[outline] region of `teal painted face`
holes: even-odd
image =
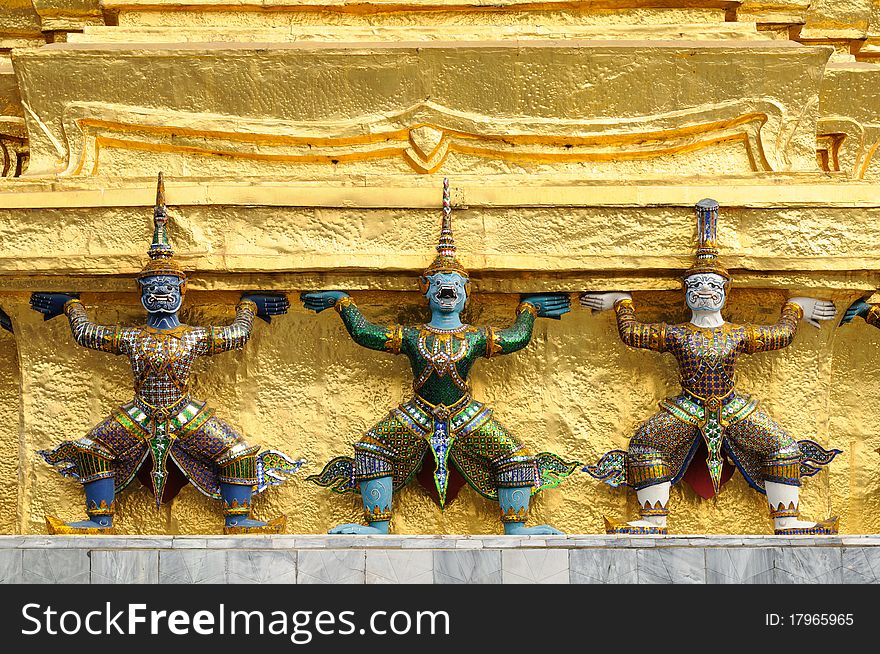
[[[432,313],[438,312],[444,314],[460,314],[463,309],[467,299],[467,280],[458,273],[437,273],[426,278],[429,286],[426,293]]]

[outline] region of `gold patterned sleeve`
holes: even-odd
[[[803,310],[798,304],[787,302],[783,307],[781,317],[776,324],[767,326],[759,325],[746,325],[746,338],[744,351],[749,354],[760,352],[776,350],[784,348],[791,344],[797,331],[800,321],[803,317]]]
[[[73,337],[79,345],[92,349],[117,354],[124,354],[124,329],[118,325],[114,326],[99,325],[90,321],[84,307],[78,299],[70,299],[64,306],[64,312],[68,319]]]
[[[868,313],[864,318],[865,322],[873,326],[880,328],[880,305],[875,304],[870,306],[871,307]]]
[[[664,353],[667,349],[667,323],[641,323],[636,319],[634,306],[632,300],[628,299],[617,300],[614,306],[620,338],[627,345],[631,347],[650,350]]]
[[[257,309],[256,303],[242,299],[236,307],[236,315],[232,322],[225,326],[213,326],[204,328],[199,353],[203,355],[212,355],[224,352],[243,348],[249,339]]]
[[[360,311],[350,296],[344,296],[337,301],[335,307],[352,339],[358,344],[369,349],[399,354],[404,344],[404,329],[401,325],[385,326],[369,322]]]

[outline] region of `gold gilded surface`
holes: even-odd
[[[854,179],[877,179],[880,175],[880,163],[877,159],[877,151],[880,146],[880,120],[876,108],[880,102],[880,65],[860,62],[832,63],[827,66],[824,74],[820,99],[820,117],[818,124],[820,158],[826,170],[844,172]],[[853,102],[852,98],[859,98],[859,102]]]
[[[839,40],[846,41],[866,38],[872,7],[872,0],[813,0],[806,15],[806,20],[798,38],[806,40]]]
[[[262,27],[304,24],[341,25],[479,25],[542,24],[550,26],[575,23],[603,25],[675,24],[723,22],[731,10],[740,3],[735,0],[562,0],[557,1],[505,0],[488,4],[474,0],[390,0],[344,1],[322,0],[244,0],[233,3],[215,0],[103,0],[104,9],[112,13],[120,26],[158,26],[175,27],[185,24]]]
[[[28,175],[82,176],[149,175],[161,167],[170,176],[293,175],[301,179],[332,179],[341,174],[500,174],[514,172],[611,177],[651,174],[676,176],[695,169],[707,174],[817,170],[815,138],[820,77],[831,49],[778,41],[527,41],[526,42],[334,44],[178,44],[133,48],[120,44],[56,44],[12,53],[26,111],[31,153]],[[434,130],[436,147],[425,153],[419,146],[421,128]],[[313,89],[308,93],[289,93],[292,88]]]
[[[288,484],[258,497],[253,504],[256,517],[286,515],[291,532],[319,533],[337,522],[359,521],[363,509],[355,498],[338,496],[305,481],[305,476],[336,454],[347,453],[360,434],[409,392],[410,373],[404,359],[361,350],[351,342],[334,311],[312,316],[295,304],[290,315],[259,325],[246,350],[198,362],[194,394],[207,399],[254,443],[276,446],[310,462]],[[499,418],[531,448],[548,449],[589,462],[611,447],[624,447],[636,426],[657,409],[656,402],[678,389],[673,357],[628,349],[619,342],[611,313],[594,316],[579,307],[560,321],[538,321],[533,343],[522,352],[478,364],[473,379],[475,396],[494,404]],[[739,371],[741,388],[759,395],[768,411],[794,434],[846,450],[827,471],[805,482],[800,506],[806,516],[841,515],[841,532],[878,532],[878,438],[871,416],[880,397],[880,385],[865,382],[880,378],[880,341],[874,329],[861,323],[839,330],[803,327],[792,347],[778,354],[744,357]],[[130,374],[125,360],[75,347],[63,320],[44,321],[26,306],[27,294],[3,294],[2,303],[13,316],[20,345],[25,433],[4,434],[4,439],[21,438],[22,465],[18,504],[25,533],[43,533],[46,512],[67,520],[81,516],[82,491],[36,459],[34,451],[81,434],[130,395]],[[738,473],[715,500],[704,501],[681,485],[672,492],[669,524],[671,532],[771,533],[766,500],[749,489]],[[603,516],[637,515],[636,496],[607,488],[581,473],[559,488],[538,497],[530,513],[535,522],[550,521],[569,532],[600,533]],[[187,486],[171,506],[155,510],[150,493],[136,484],[117,500],[116,524],[119,533],[221,533],[222,509]],[[400,493],[395,505],[395,529],[402,533],[500,533],[496,506],[467,490],[442,513],[422,489],[415,485]],[[425,320],[424,301],[415,293],[358,292],[353,296],[370,319],[390,324]],[[783,292],[734,288],[728,314],[738,320],[774,321],[786,296]],[[188,296],[184,319],[196,324],[230,320],[237,293],[192,293]],[[142,316],[135,293],[122,295],[84,294],[85,303],[98,321],[133,323]],[[513,319],[516,295],[475,294],[466,316],[472,323],[504,325]],[[680,292],[636,293],[639,315],[647,320],[685,318]],[[843,304],[852,294],[831,293],[827,296]]]
[[[82,33],[69,34],[68,41],[72,43],[205,43],[213,42],[260,43],[277,43],[301,41],[345,42],[410,41],[479,41],[503,39],[525,39],[680,40],[766,40],[769,36],[759,31],[754,23],[721,23],[636,25],[618,26],[572,24],[564,23],[550,29],[544,24],[516,24],[497,26],[467,25],[339,25],[328,32],[325,25],[305,25],[258,27],[185,25],[172,31],[165,27],[123,26],[85,27]]]
[[[512,321],[522,291],[632,290],[642,320],[686,320],[677,277],[692,260],[693,203],[706,196],[721,202],[720,249],[735,279],[727,315],[734,320],[772,323],[789,294],[832,298],[840,310],[880,286],[880,212],[877,65],[880,2],[876,0],[657,0],[557,2],[254,0],[7,0],[0,9],[0,149],[4,175],[26,174],[0,183],[0,305],[15,322],[16,335],[0,332],[0,451],[0,519],[0,533],[46,533],[46,514],[69,520],[84,517],[82,490],[38,460],[36,451],[79,436],[132,394],[126,360],[76,347],[63,318],[45,322],[27,306],[33,290],[80,291],[93,319],[132,325],[143,319],[132,276],[143,266],[156,170],[167,172],[173,243],[191,277],[183,318],[194,324],[224,323],[244,290],[289,291],[292,313],[257,327],[247,349],[197,362],[194,390],[255,444],[276,447],[309,461],[291,482],[254,500],[256,518],[286,517],[289,532],[314,533],[363,517],[360,503],[305,482],[326,460],[343,453],[409,389],[410,372],[403,359],[360,349],[351,342],[334,311],[308,315],[296,300],[300,290],[347,288],[370,319],[389,325],[416,323],[428,317],[415,278],[430,260],[439,216],[439,178],[452,177],[458,253],[474,279],[467,320],[502,327]],[[577,306],[560,321],[540,320],[528,349],[476,365],[474,396],[495,404],[498,418],[529,447],[591,462],[608,449],[624,447],[633,432],[678,385],[673,357],[628,349],[620,343],[611,312],[595,316]],[[859,319],[847,327],[802,328],[790,349],[742,359],[739,380],[791,434],[845,450],[825,472],[805,481],[800,509],[814,519],[840,514],[842,533],[880,532],[880,333]],[[772,533],[768,506],[737,474],[716,499],[703,501],[681,484],[671,492],[670,533]],[[536,497],[530,519],[574,532],[602,533],[605,519],[637,516],[635,494],[611,489],[578,472],[559,489]],[[118,533],[223,533],[221,508],[188,486],[172,504],[156,511],[150,493],[136,483],[116,501]],[[395,498],[394,530],[401,533],[501,533],[497,507],[467,489],[442,513],[423,489],[412,485]]]
[[[31,37],[40,35],[40,26],[39,19],[31,0],[4,0],[0,12],[0,38],[10,36]]]
[[[100,0],[28,0],[39,18],[40,29],[50,35],[50,41],[63,40],[66,32],[71,31],[81,31],[86,25],[101,25],[105,22]]]
[[[21,432],[20,401],[20,381],[17,349],[13,335],[4,330],[0,330],[0,447],[7,455],[0,457],[0,479],[4,480],[0,485],[0,533],[17,533],[20,525],[18,513],[19,463],[22,453],[19,448],[19,436]],[[0,300],[0,309],[5,305],[4,300]]]
[[[880,199],[874,184],[757,186],[743,185],[659,186],[583,186],[515,189],[511,181],[483,186],[461,185],[452,188],[453,204],[467,206],[456,211],[457,239],[461,259],[481,288],[518,292],[517,279],[525,277],[531,291],[558,287],[573,291],[586,283],[609,285],[616,278],[656,278],[652,288],[667,288],[692,259],[693,202],[713,194],[724,206],[725,221],[719,232],[723,262],[749,286],[795,285],[816,288],[870,289],[876,282],[875,263],[880,256]],[[173,240],[183,267],[193,272],[192,289],[240,288],[257,282],[281,289],[355,284],[355,288],[411,289],[431,252],[439,208],[438,186],[400,191],[410,202],[389,208],[339,207],[343,202],[326,195],[327,206],[310,206],[309,190],[288,190],[301,206],[258,206],[260,192],[237,189],[242,199],[234,206],[224,205],[221,187],[209,186],[205,203],[171,207]],[[82,207],[0,209],[0,283],[7,288],[31,288],[52,275],[96,275],[105,279],[106,289],[132,289],[128,276],[137,273],[143,265],[142,243],[131,235],[149,233],[149,217],[144,207],[92,207],[87,195]],[[353,203],[376,195],[339,192]],[[388,198],[399,191],[390,186],[383,191]],[[169,199],[176,192],[169,179]],[[9,193],[10,202],[24,194]],[[388,276],[398,280],[388,287]]]
[[[753,21],[766,26],[773,26],[778,25],[787,26],[802,25],[806,20],[807,13],[812,4],[810,0],[743,0],[736,11],[736,18],[740,21]]]

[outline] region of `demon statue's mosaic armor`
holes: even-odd
[[[328,463],[321,473],[309,478],[338,492],[360,492],[368,526],[349,524],[337,526],[330,533],[387,533],[392,514],[392,493],[418,476],[442,507],[452,500],[463,480],[485,497],[499,502],[505,533],[560,533],[548,525],[525,528],[531,495],[559,484],[577,465],[550,453],[532,454],[503,426],[493,419],[492,408],[472,398],[468,379],[471,368],[478,358],[504,355],[522,349],[529,343],[536,317],[558,317],[569,311],[569,299],[563,294],[524,295],[513,326],[503,329],[466,325],[459,320],[470,290],[468,273],[455,257],[448,182],[444,179],[443,219],[437,257],[420,278],[420,288],[429,301],[432,318],[427,324],[408,326],[381,326],[368,322],[348,294],[341,292],[304,293],[302,297],[306,308],[319,312],[335,306],[355,343],[368,348],[408,356],[414,376],[414,397],[395,408],[354,446],[354,457],[339,457]],[[429,465],[434,473],[427,476]]]
[[[137,477],[153,491],[157,506],[172,499],[187,481],[207,496],[222,501],[226,533],[280,532],[285,524],[283,516],[268,523],[249,518],[252,494],[281,483],[303,463],[271,449],[258,454],[259,446],[251,446],[230,425],[218,418],[207,404],[190,396],[190,371],[196,358],[242,348],[249,338],[255,316],[267,320],[288,310],[288,300],[282,295],[243,295],[231,324],[220,327],[194,327],[181,324],[177,317],[186,289],[186,275],[175,260],[167,236],[163,181],[160,173],[153,242],[149,249],[150,261],[138,276],[142,303],[148,314],[146,325],[135,327],[105,326],[92,323],[76,295],[38,292],[32,296],[31,305],[47,319],[65,313],[78,345],[128,357],[133,371],[135,397],[77,441],[68,441],[40,454],[64,476],[76,478],[84,485],[88,520],[67,524],[47,516],[50,533],[104,533],[113,531],[114,496]]]
[[[631,297],[624,293],[583,294],[581,304],[596,311],[614,308],[622,342],[632,347],[672,353],[679,364],[682,393],[660,402],[661,411],[639,426],[626,451],[614,450],[583,470],[613,486],[628,485],[636,490],[642,519],[624,524],[605,521],[608,533],[665,533],[670,486],[685,478],[702,497],[713,497],[737,467],[753,488],[766,494],[777,535],[837,533],[837,518],[818,523],[799,520],[798,503],[800,478],[818,473],[820,465],[828,464],[839,451],[827,451],[810,440],[797,441],[767,415],[752,396],[736,390],[734,372],[738,355],[782,349],[792,342],[802,317],[818,328],[818,320],[833,319],[836,310],[831,302],[797,297],[785,302],[780,320],[773,326],[739,325],[725,322],[719,313],[725,304],[731,276],[718,262],[716,238],[718,203],[706,199],[696,205],[699,240],[696,261],[683,277],[686,302],[693,314],[690,322],[676,325],[637,322]]]

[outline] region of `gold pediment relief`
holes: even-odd
[[[582,120],[508,119],[452,111],[435,103],[422,103],[391,117],[369,116],[344,121],[294,124],[288,121],[266,120],[88,104],[70,105],[63,114],[70,162],[64,176],[88,176],[105,174],[104,158],[110,151],[149,152],[182,157],[210,157],[229,163],[230,172],[236,171],[236,161],[264,162],[292,166],[311,164],[334,166],[352,162],[405,161],[416,174],[439,172],[452,152],[482,159],[499,159],[524,165],[575,162],[602,162],[649,159],[733,144],[742,149],[753,172],[774,170],[765,154],[761,133],[764,124],[780,122],[780,111],[774,103],[750,101],[708,105],[696,109],[629,119]]]
[[[31,151],[29,175],[139,176],[160,168],[178,176],[293,176],[306,180],[349,174],[507,174],[564,174],[588,178],[815,171],[817,91],[830,50],[769,41],[695,42],[574,42],[533,41],[520,43],[352,44],[207,44],[137,47],[65,43],[12,54],[23,97]],[[100,84],[84,84],[80,80],[107,80]]]

